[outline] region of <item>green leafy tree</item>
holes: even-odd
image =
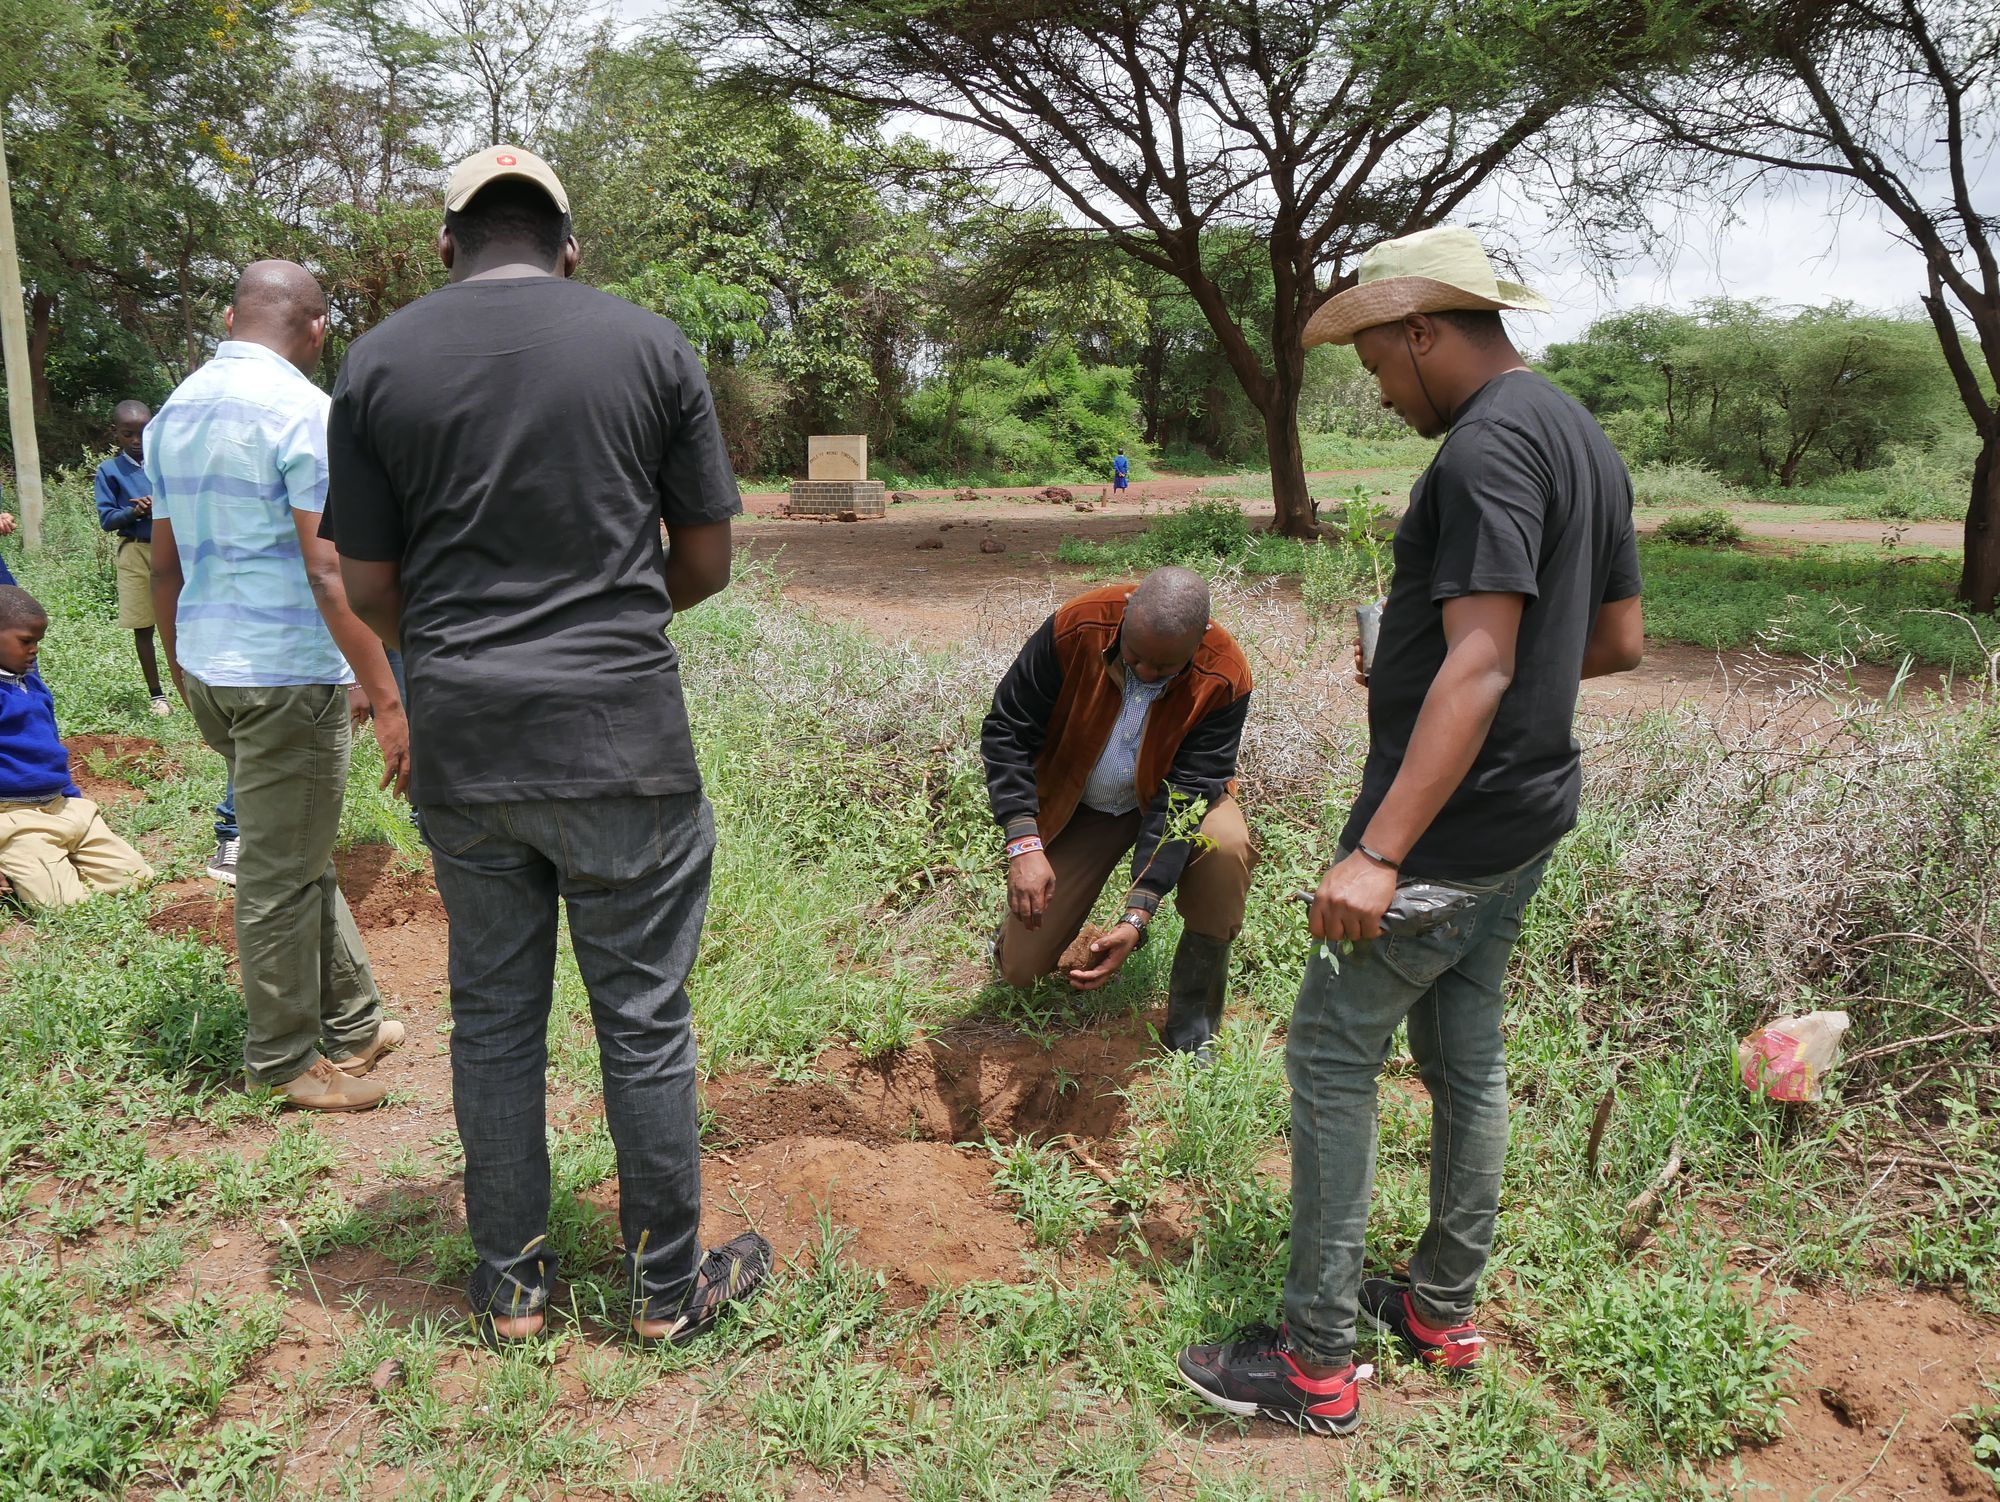
[[[36,28],[35,0],[7,0],[6,120],[30,335],[30,359],[36,410],[48,425],[52,455],[71,453],[99,438],[112,394],[156,396],[203,356],[212,318],[231,283],[248,221],[236,173],[247,122],[282,68],[293,12],[286,0],[146,0],[121,6],[69,0],[61,26]],[[14,50],[16,39],[47,48],[56,67],[44,77]]]
[[[372,0],[321,0],[309,13],[293,67],[283,75],[247,137],[239,173],[244,197],[259,215],[261,248],[305,263],[319,277],[329,296],[328,370],[335,368],[348,342],[442,281],[444,272],[433,247],[440,222],[446,144],[458,121],[459,97],[451,76],[448,42],[413,22],[408,13]]]
[[[1353,278],[1355,258],[1369,243],[1459,214],[1513,155],[1601,85],[1603,73],[1673,37],[1678,12],[1671,5],[1578,7],[1563,0],[1462,0],[1448,9],[1400,0],[1240,0],[1204,7],[1150,0],[1009,9],[971,0],[717,0],[708,39],[741,77],[781,99],[814,101],[827,110],[913,111],[983,144],[978,165],[1024,187],[1025,202],[1059,204],[1067,218],[1182,286],[1206,320],[1242,393],[1261,417],[1281,529],[1300,534],[1313,528],[1297,420],[1306,382],[1303,328],[1324,297]],[[1214,234],[1236,230],[1257,247],[1271,288],[1267,318],[1232,303]]]
[[[1978,611],[1992,611],[2000,597],[2000,240],[1987,181],[2000,121],[2000,16],[1991,0],[1812,0],[1808,3],[1727,5],[1712,13],[1715,45],[1690,49],[1684,66],[1621,88],[1634,120],[1619,145],[1628,157],[1654,156],[1664,170],[1677,171],[1688,198],[1703,214],[1770,180],[1818,179],[1882,209],[1894,231],[1922,257],[1923,283],[1910,289],[1920,296],[1949,370],[1957,402],[1979,437],[1966,519],[1959,597]]]
[[[891,444],[908,372],[924,346],[923,289],[934,281],[957,199],[924,186],[950,166],[947,158],[914,140],[886,141],[866,117],[817,122],[784,105],[714,85],[685,50],[656,36],[623,47],[603,46],[590,53],[570,109],[548,146],[571,189],[586,275],[600,284],[677,319],[709,364],[734,462],[747,473],[801,463],[806,432],[867,430],[881,452]]]
[[[1726,472],[1791,488],[1804,473],[1867,468],[1879,462],[1890,443],[1926,444],[1938,435],[1938,414],[1950,400],[1949,380],[1928,327],[1913,322],[1858,316],[1847,305],[1801,310],[1782,318],[1761,305],[1719,300],[1706,305],[1690,336],[1672,350],[1667,363],[1679,369],[1679,386],[1670,405],[1684,450]]]

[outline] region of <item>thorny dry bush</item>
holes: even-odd
[[[1642,1046],[1672,1047],[1689,1004],[1722,998],[1738,1034],[1779,1012],[1843,1006],[1855,1015],[1848,1058],[1868,1067],[1850,1078],[1913,1087],[1940,1070],[1970,1070],[2000,1088],[1992,1043],[2000,1033],[2000,698],[1989,680],[1922,703],[1873,699],[1848,687],[1850,663],[1752,655],[1735,663],[1733,693],[1644,717],[1582,721],[1586,763],[1583,828],[1561,848],[1549,887],[1569,887],[1561,931],[1541,947],[1605,1016]],[[744,580],[733,607],[688,651],[687,673],[698,722],[737,722],[759,759],[757,778],[796,842],[867,846],[884,885],[971,914],[995,880],[977,732],[994,685],[1053,596],[995,602],[969,638],[940,653],[883,643],[780,604],[768,574]],[[1244,800],[1266,844],[1329,850],[1366,751],[1363,699],[1351,686],[1351,642],[1342,631],[1309,632],[1298,607],[1269,584],[1218,579],[1214,612],[1249,652],[1257,685],[1241,763]]]
[[[1587,740],[1586,816],[1602,830],[1610,858],[1586,880],[1588,894],[1563,953],[1573,975],[1594,980],[1600,1003],[1620,1007],[1620,1025],[1666,1047],[1681,1020],[1675,1000],[1722,995],[1740,1032],[1778,1013],[1841,1007],[1854,1018],[1847,1053],[1848,1090],[1891,1083],[1905,1098],[1943,1072],[1972,1070],[1980,1094],[2000,1088],[1994,1043],[2000,1036],[2000,702],[1989,681],[1915,703],[1854,693],[1849,662],[1783,660],[1760,651],[1746,657],[1726,703],[1690,703],[1634,723],[1597,725]]]

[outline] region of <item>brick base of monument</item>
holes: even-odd
[[[790,483],[786,514],[795,517],[821,517],[838,518],[848,514],[855,519],[886,517],[886,485],[879,481],[796,480]]]

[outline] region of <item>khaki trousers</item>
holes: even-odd
[[[310,1069],[317,1050],[337,1061],[372,1043],[382,1019],[380,999],[362,941],[337,883],[332,857],[340,824],[351,745],[346,689],[339,686],[214,687],[186,674],[187,701],[204,738],[231,766],[240,836],[234,921],[247,1021],[244,1062],[253,1084],[281,1086]]]
[[[110,831],[92,800],[59,795],[43,804],[0,807],[0,870],[23,902],[33,908],[56,908],[82,902],[95,892],[119,892],[152,879],[153,870],[130,845]]]
[[[1039,928],[1030,932],[1010,912],[1002,929],[998,967],[1008,984],[1026,988],[1051,971],[1094,908],[1108,879],[1136,845],[1141,814],[1109,815],[1081,805],[1059,835],[1044,847],[1055,877],[1055,890]],[[1175,891],[1175,901],[1186,929],[1228,943],[1241,930],[1255,855],[1239,803],[1227,797],[1210,807],[1200,826],[1200,834],[1216,842],[1211,850],[1192,852]]]
[[[123,539],[119,544],[115,558],[115,575],[119,626],[131,630],[152,629],[156,623],[151,597],[151,543],[133,539]]]

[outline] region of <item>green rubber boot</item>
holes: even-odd
[[[1184,930],[1175,954],[1170,977],[1168,1012],[1162,1039],[1170,1049],[1207,1058],[1220,1028],[1226,994],[1230,942]]]

